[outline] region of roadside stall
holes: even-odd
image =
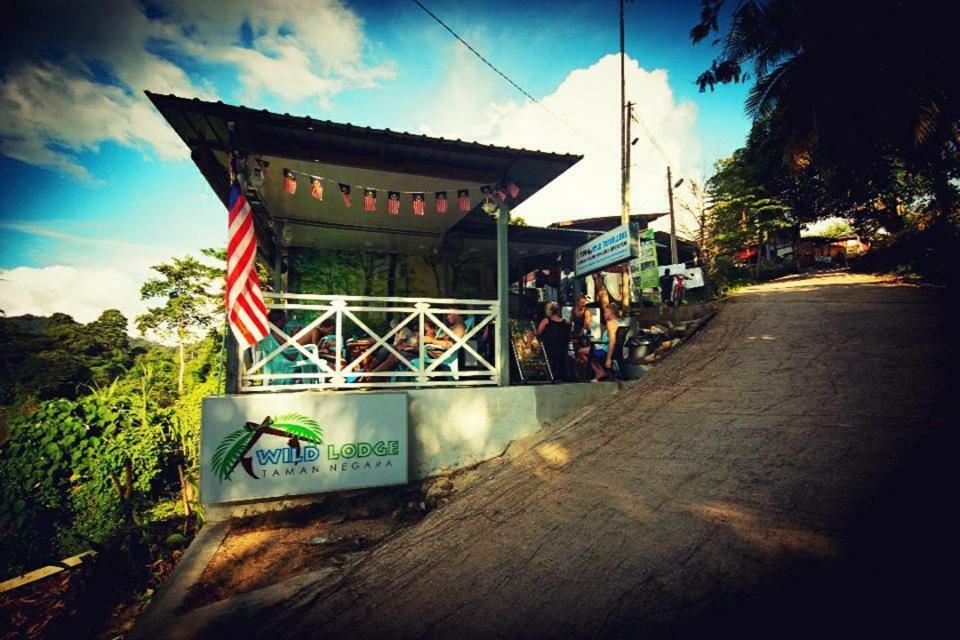
[[[241,353],[233,339],[227,340],[226,394],[205,399],[201,443],[201,492],[204,503],[224,503],[397,483],[496,455],[512,439],[538,428],[541,421],[606,392],[583,384],[575,395],[554,386],[510,386],[531,380],[532,363],[521,375],[508,317],[520,309],[508,292],[520,269],[568,257],[597,232],[508,225],[510,211],[581,159],[577,156],[515,149],[353,126],[171,96],[147,94],[189,148],[193,160],[218,197],[226,204],[233,165],[252,209],[259,255],[271,273],[264,296],[271,314],[268,338]]]

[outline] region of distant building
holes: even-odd
[[[801,238],[797,245],[796,254],[798,268],[823,267],[846,265],[847,257],[860,255],[867,252],[870,247],[869,243],[864,241],[856,234],[848,234],[843,236],[832,238],[817,236],[812,236]]]

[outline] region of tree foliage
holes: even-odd
[[[115,384],[75,400],[57,399],[44,402],[32,416],[21,418],[12,425],[0,457],[0,474],[4,479],[0,492],[0,543],[3,573],[9,573],[81,551],[113,539],[152,496],[161,492],[165,483],[164,468],[173,451],[170,436],[171,410],[150,406],[146,422],[130,397],[118,392]]]
[[[902,229],[905,211],[927,210],[934,213],[934,221],[943,222],[955,213],[957,204],[957,179],[960,175],[960,85],[955,81],[953,27],[952,5],[927,0],[913,3],[886,0],[869,4],[798,0],[746,0],[737,4],[725,22],[724,0],[703,0],[700,20],[690,32],[694,44],[715,35],[719,52],[712,65],[696,79],[702,91],[725,83],[752,82],[745,106],[756,125],[747,146],[767,159],[763,181],[789,190],[794,211],[807,218],[842,213],[858,219],[860,227],[881,226],[894,233]]]

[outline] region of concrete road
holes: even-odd
[[[221,631],[244,637],[459,638],[699,637],[720,632],[773,637],[908,630],[915,635],[942,623],[947,595],[937,582],[952,554],[952,435],[944,418],[949,372],[940,291],[889,283],[870,276],[835,273],[796,277],[739,291],[703,331],[646,377],[526,453],[489,469],[489,478],[381,546],[345,575],[310,584],[279,607],[252,612]]]

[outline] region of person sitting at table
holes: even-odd
[[[280,309],[273,309],[268,312],[268,320],[273,326],[268,334],[257,345],[260,352],[260,359],[265,358],[285,344],[288,340],[280,335],[279,331],[287,331],[286,327],[287,319],[286,313]],[[263,365],[263,373],[277,375],[291,374],[300,372],[299,366],[293,363],[306,357],[295,347],[291,345],[286,347]],[[295,380],[291,378],[284,378],[273,381],[267,381],[266,384],[291,384]],[[300,337],[297,342],[302,345],[309,344],[309,334]],[[294,336],[295,332],[287,335]]]
[[[592,366],[592,359],[594,348],[593,342],[589,336],[583,335],[573,337],[572,341],[573,351],[573,366],[577,381],[584,381],[590,379],[589,377],[595,373]]]
[[[327,318],[308,333],[311,342],[318,345],[318,349],[320,353],[329,354],[333,354],[336,349],[335,334],[335,322],[333,318]]]
[[[594,359],[590,361],[596,375],[590,382],[597,382],[609,378],[612,372],[612,365],[614,358],[615,350],[624,346],[616,344],[617,331],[622,325],[619,307],[616,303],[610,303],[603,308],[603,317],[607,339],[606,350],[596,349]]]
[[[418,338],[408,323],[402,327],[394,334],[393,347],[410,361],[418,355]],[[374,372],[391,371],[396,369],[401,362],[394,353],[382,347],[373,355],[378,364],[369,371]],[[394,328],[398,321],[394,320],[391,324]],[[372,377],[369,381],[375,381]]]
[[[545,316],[538,325],[537,332],[541,339],[548,362],[555,381],[567,380],[567,355],[570,337],[570,325],[560,314],[560,306],[555,302],[551,301],[546,304],[545,311]]]
[[[437,328],[436,335],[429,338],[425,336],[424,343],[428,345],[428,349],[434,352],[441,351],[445,351],[450,348],[455,344],[455,338],[462,338],[466,333],[466,327],[463,320],[463,315],[459,313],[453,312],[446,315],[446,320],[448,329],[443,329]]]
[[[580,336],[590,331],[590,325],[592,317],[590,309],[587,308],[587,299],[584,294],[580,294],[577,299],[576,304],[571,314],[572,330],[571,332],[574,337]]]

